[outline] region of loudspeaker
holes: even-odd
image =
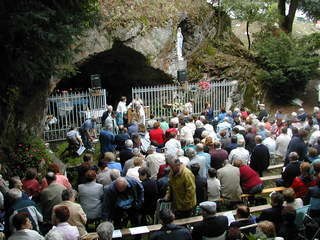
[[[99,74],[95,74],[90,76],[91,81],[91,85],[92,89],[100,89],[101,87],[101,81],[100,76]]]
[[[187,81],[187,71],[185,70],[178,70],[177,73],[177,78],[179,82],[183,82]]]

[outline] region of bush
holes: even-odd
[[[30,138],[17,144],[14,151],[9,155],[9,158],[4,167],[6,171],[6,174],[8,177],[17,175],[23,177],[25,173],[28,168],[37,168],[38,172],[44,174],[46,171],[47,167],[51,160],[49,153],[44,143],[40,138],[34,137],[35,138]]]
[[[291,38],[290,36],[281,32],[276,34],[267,33],[263,33],[259,35],[255,44],[254,43],[254,48],[257,54],[260,66],[265,70],[259,77],[266,89],[268,94],[275,103],[283,103],[288,102],[297,96],[298,94],[303,92],[308,82],[317,71],[319,64],[319,55],[316,54],[315,49],[308,45],[304,44],[307,40],[295,39]],[[317,41],[314,41],[314,46],[318,45]]]

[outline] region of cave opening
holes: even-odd
[[[106,51],[92,55],[76,64],[77,70],[77,74],[69,78],[62,79],[57,85],[56,90],[63,90],[74,89],[79,90],[91,88],[91,84],[90,75],[99,74],[101,79],[101,87],[107,90],[108,95],[107,98],[107,103],[114,105],[118,102],[121,96],[126,96],[130,101],[131,97],[131,88],[139,86],[148,86],[172,83],[172,77],[159,69],[153,68],[150,64],[149,60],[142,54],[129,47],[125,46],[121,41],[115,41],[112,48]]]

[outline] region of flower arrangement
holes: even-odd
[[[16,147],[14,151],[10,156],[10,159],[7,165],[8,169],[12,175],[18,175],[22,177],[28,168],[37,168],[38,172],[42,173],[46,170],[47,166],[51,161],[49,153],[43,141],[39,138],[31,138],[26,141],[20,142]]]
[[[172,110],[175,112],[181,112],[183,109],[184,105],[178,100],[176,101],[172,104]]]
[[[211,85],[211,83],[207,81],[199,81],[198,84],[199,89],[204,91],[210,89]]]

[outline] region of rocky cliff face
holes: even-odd
[[[75,58],[75,62],[79,61],[91,55],[99,53],[111,49],[115,40],[121,41],[126,46],[138,51],[146,57],[152,67],[159,69],[170,75],[175,76],[178,68],[176,49],[176,36],[177,28],[181,27],[184,38],[184,55],[188,56],[210,35],[215,34],[215,13],[212,7],[204,1],[195,1],[191,0],[181,1],[176,0],[172,1],[140,1],[136,0],[129,3],[114,1],[101,1],[102,14],[103,16],[102,25],[98,28],[89,30],[86,37],[80,39],[79,44],[75,47],[80,49],[79,53]]]
[[[240,88],[233,101],[239,105],[244,104],[254,105],[252,98],[261,99],[262,95],[257,78],[257,67],[252,57],[239,40],[233,34],[231,30],[231,23],[229,17],[215,9],[205,1],[181,0],[166,1],[162,0],[152,1],[143,1],[137,0],[124,3],[125,2],[111,1],[101,1],[101,6],[103,18],[102,23],[98,28],[88,30],[86,37],[79,40],[79,44],[74,47],[80,49],[79,53],[75,58],[75,62],[83,61],[109,50],[113,48],[115,42],[120,42],[125,46],[143,55],[150,66],[165,73],[174,78],[177,76],[177,70],[182,66],[177,60],[176,45],[177,28],[181,28],[183,36],[183,55],[188,65],[188,80],[200,80],[205,72],[209,78],[240,80]],[[135,78],[131,72],[128,80],[133,84],[139,84],[139,75]],[[110,89],[117,88],[124,86],[106,86]],[[218,25],[218,15],[222,17]],[[157,78],[148,76],[151,81]],[[220,31],[219,38],[217,36],[218,27]],[[158,84],[162,81],[156,81],[152,84]],[[129,85],[127,91],[131,91]],[[95,68],[91,65],[90,69]],[[122,76],[122,80],[126,81]]]

